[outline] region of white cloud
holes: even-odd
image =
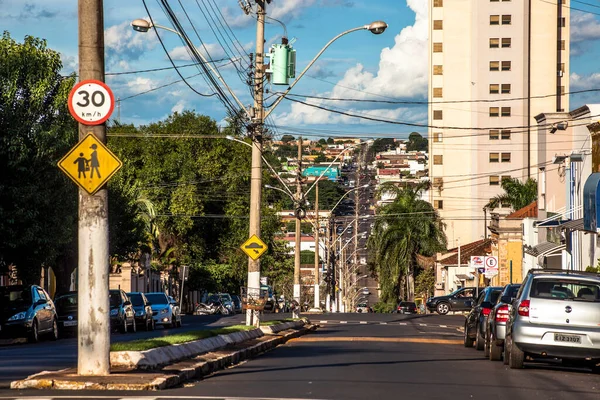
[[[142,77],[138,77],[128,81],[127,86],[131,93],[140,93],[154,88],[159,85],[151,79]]]
[[[171,108],[171,112],[174,113],[176,112],[179,113],[183,112],[186,108],[186,103],[184,100],[180,100]]]
[[[113,52],[122,55],[127,55],[132,59],[136,59],[147,50],[152,49],[156,46],[157,40],[155,36],[152,32],[144,33],[133,31],[130,22],[126,21],[118,25],[111,26],[105,30],[104,36],[107,53]]]
[[[379,69],[375,74],[366,70],[360,63],[346,71],[345,75],[334,88],[331,97],[366,98],[374,98],[374,95],[398,98],[407,97],[425,96],[427,92],[428,80],[427,72],[428,54],[427,48],[428,38],[428,21],[427,2],[420,0],[407,0],[407,5],[415,14],[415,24],[405,27],[395,38],[395,45],[391,48],[384,48],[380,54]],[[340,115],[295,103],[291,106],[291,111],[277,116],[278,122],[284,125],[313,124],[360,123],[360,119]],[[423,110],[408,108],[392,108],[388,109],[372,109],[363,113],[376,118],[415,121],[427,117]],[[347,110],[352,114],[362,113],[360,110]],[[323,102],[315,101],[316,105]]]
[[[570,87],[572,91],[589,89],[592,88],[596,88],[600,87],[600,73],[595,73],[588,75],[580,75],[576,73],[572,73],[570,77]]]
[[[578,43],[586,41],[595,40],[600,39],[600,22],[596,19],[594,15],[575,11],[571,14],[571,34],[570,39],[572,43]]]
[[[207,44],[204,44],[204,46],[196,48],[199,53],[203,55],[207,59],[217,59],[224,58],[226,55],[224,49],[218,44],[211,43]],[[173,60],[182,61],[190,61],[191,59],[188,53],[187,47],[183,46],[176,47],[168,53]]]
[[[279,19],[292,20],[298,17],[303,13],[304,9],[311,7],[312,5],[316,3],[316,0],[279,0],[275,2],[272,2],[268,10],[268,15],[272,18]]]

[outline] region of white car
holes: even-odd
[[[151,293],[145,293],[146,297],[151,304],[155,325],[163,325],[165,328],[181,326],[181,315],[179,309],[179,307],[174,299],[162,292],[153,292]]]
[[[356,306],[356,312],[361,313],[367,313],[369,312],[369,308],[367,304],[365,303],[361,303]]]

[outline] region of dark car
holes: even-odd
[[[416,314],[418,313],[417,308],[417,306],[415,302],[409,302],[403,301],[398,304],[397,309],[397,313],[404,314]]]
[[[486,287],[480,291],[477,299],[470,312],[466,317],[464,331],[464,343],[465,347],[472,347],[474,341],[477,350],[484,350],[485,340],[484,334],[486,319],[502,292],[503,288],[499,286],[489,286],[491,287]]]
[[[486,320],[484,335],[485,339],[485,355],[492,361],[498,361],[502,359],[503,348],[504,344],[506,325],[512,306],[512,301],[515,299],[521,284],[510,284],[505,286],[498,300],[492,309]]]
[[[58,328],[61,335],[75,334],[77,330],[78,320],[77,316],[78,310],[78,293],[73,291],[55,297],[54,301],[56,308],[58,324]]]
[[[35,285],[14,285],[0,287],[0,333],[5,337],[27,337],[30,342],[38,342],[41,335],[47,334],[55,341],[58,337],[58,327],[56,311],[54,303],[48,294],[42,287]]]
[[[131,302],[124,291],[119,289],[109,291],[110,317],[111,328],[114,330],[119,330],[123,333],[127,333],[130,328],[134,332],[136,332],[136,328],[135,313]]]
[[[472,308],[472,304],[474,300],[476,291],[476,287],[463,287],[447,295],[427,298],[426,306],[430,312],[436,312],[441,315],[445,315],[450,311],[468,311]]]
[[[154,326],[153,312],[151,304],[147,299],[144,293],[138,292],[131,292],[126,294],[127,295],[132,304],[135,314],[135,318],[136,324],[143,328],[147,331],[154,330],[155,324]]]
[[[237,313],[241,313],[242,311],[242,304],[241,299],[239,295],[231,295],[232,300],[234,305],[234,312]]]

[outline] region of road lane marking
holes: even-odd
[[[427,324],[424,324],[420,323],[419,326],[427,326]]]
[[[325,324],[329,322],[325,320],[319,321],[321,323],[325,323]]]
[[[380,325],[387,325],[387,322],[380,322]]]
[[[367,321],[360,321],[360,324],[367,324]]]
[[[340,321],[341,324],[346,324],[349,322],[347,321]]]
[[[327,337],[306,336],[298,338],[291,339],[287,342],[378,342],[401,343],[414,343],[437,344],[462,344],[464,340],[454,339],[456,340],[448,339],[415,338],[396,338],[374,337]]]
[[[401,323],[398,324],[400,325],[402,325],[405,326],[409,324],[401,322]]]

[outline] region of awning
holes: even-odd
[[[544,242],[532,247],[527,245],[524,249],[524,253],[537,257],[541,255],[545,255],[553,253],[559,250],[561,250],[566,246],[563,244],[558,244],[550,242]]]
[[[534,227],[547,227],[545,228],[557,227],[564,223],[564,222],[568,222],[568,220],[546,220],[544,221],[538,222],[534,222]]]
[[[455,277],[460,280],[462,281],[465,280],[470,280],[474,279],[474,276],[471,274],[456,274]]]
[[[583,218],[567,221],[561,224],[560,227],[562,229],[574,230],[579,231],[584,231],[584,225]]]

